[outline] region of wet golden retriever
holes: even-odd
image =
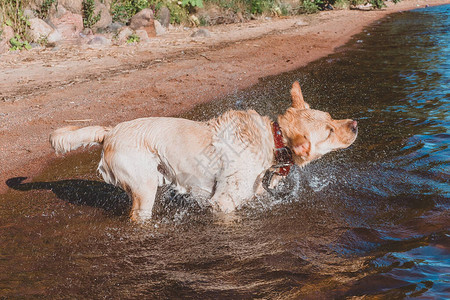
[[[259,115],[255,110],[241,111],[229,111],[221,116],[205,122],[199,122],[177,118],[154,117],[138,119],[121,123],[114,127],[92,126],[81,128],[71,126],[58,129],[50,135],[50,142],[57,153],[64,153],[80,147],[95,144],[103,144],[103,150],[98,170],[106,182],[123,188],[132,200],[131,218],[136,221],[150,220],[158,186],[165,184],[172,184],[182,193],[190,193],[199,199],[206,199],[215,211],[227,213],[233,211],[242,203],[263,190],[261,187],[265,171],[279,163],[277,174],[285,175],[292,163],[303,166],[331,151],[348,147],[357,137],[357,122],[349,119],[334,121],[328,113],[311,109],[303,98],[299,83],[295,82],[291,88],[292,104],[283,115],[278,116],[278,122],[273,122],[267,117]],[[285,150],[285,159],[277,153],[281,150]]]

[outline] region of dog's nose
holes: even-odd
[[[350,127],[352,131],[352,132],[356,133],[358,130],[357,123],[358,122],[354,120],[350,122]]]

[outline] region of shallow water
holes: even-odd
[[[450,50],[450,5],[417,10],[392,16],[367,29],[335,54],[293,72],[262,79],[258,85],[211,104],[202,105],[183,116],[193,119],[206,119],[219,114],[230,108],[251,108],[273,117],[289,106],[289,87],[295,79],[301,82],[305,97],[312,107],[330,112],[335,118],[353,118],[359,120],[360,136],[350,149],[331,154],[301,170],[296,170],[290,175],[298,184],[289,196],[282,198],[262,197],[241,209],[236,223],[225,225],[216,221],[213,215],[188,197],[174,196],[168,188],[161,191],[162,196],[155,208],[155,221],[143,227],[127,222],[128,199],[122,191],[102,183],[95,172],[100,151],[92,150],[58,159],[31,183],[24,183],[18,178],[8,181],[14,188],[0,199],[0,297],[95,298],[342,298],[365,295],[393,298],[414,297],[441,299],[450,296],[449,206]]]

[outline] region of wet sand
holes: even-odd
[[[432,5],[447,4],[450,0],[413,1],[407,0],[396,5],[390,4],[385,10],[371,11],[341,10],[329,11],[315,15],[269,20],[259,20],[247,23],[210,27],[212,38],[196,39],[189,37],[193,30],[174,32],[145,44],[128,47],[114,47],[106,49],[88,49],[73,47],[62,47],[58,51],[42,50],[0,56],[0,102],[0,194],[8,189],[4,180],[17,176],[32,177],[56,157],[47,141],[48,134],[56,128],[68,125],[113,125],[123,121],[146,116],[167,116],[176,115],[189,110],[198,104],[212,101],[234,91],[243,89],[255,84],[261,78],[296,69],[333,52],[366,26],[391,13]]]

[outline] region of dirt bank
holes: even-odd
[[[37,50],[16,54],[7,54],[0,57],[0,194],[7,190],[5,179],[17,176],[32,176],[55,156],[47,140],[48,134],[56,128],[70,124],[84,126],[97,124],[112,125],[127,120],[145,116],[164,116],[178,114],[202,102],[211,101],[237,89],[243,89],[256,83],[258,78],[295,69],[333,52],[335,48],[344,44],[355,34],[374,21],[390,13],[422,6],[450,3],[450,0],[407,0],[380,11],[328,11],[316,15],[270,20],[260,20],[249,23],[210,27],[211,38],[190,38],[193,29],[175,31],[142,45],[93,49],[67,46],[57,49]]]

